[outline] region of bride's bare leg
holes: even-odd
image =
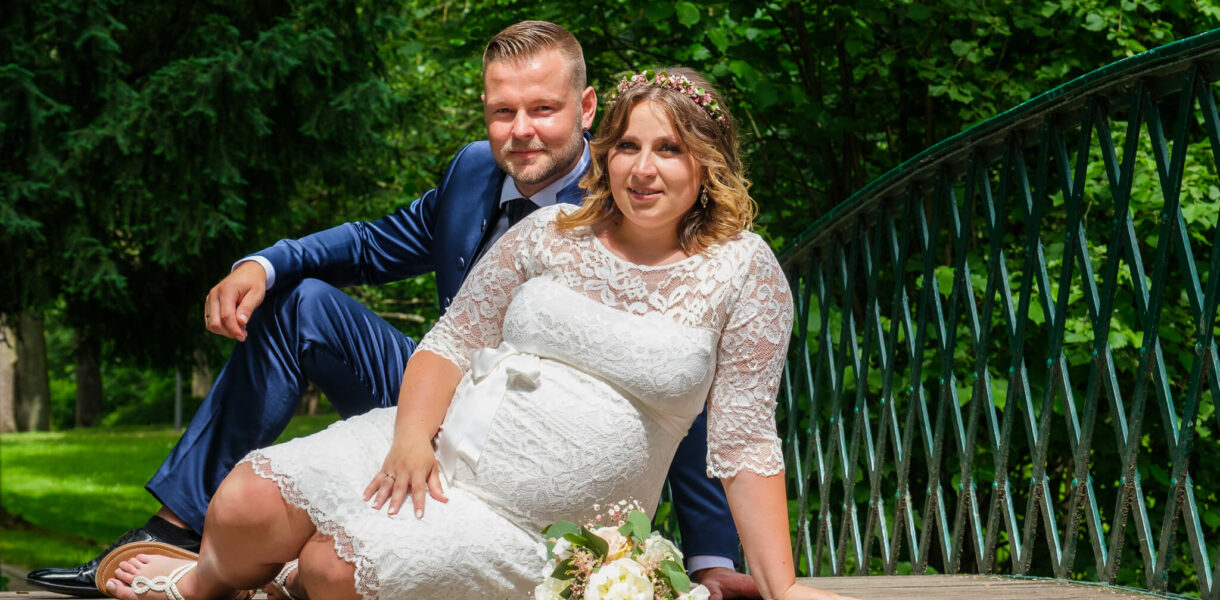
[[[209,505],[204,528],[205,533],[201,548],[198,572],[236,589],[252,589],[260,587],[274,578],[284,563],[296,558],[316,528],[305,511],[285,502],[277,484],[256,474],[249,463],[241,463],[225,478]]]
[[[300,565],[297,575],[297,584],[304,588],[306,598],[318,598],[342,600],[361,600],[361,596],[355,591],[355,569],[353,565],[339,557],[336,551],[332,537],[315,532],[300,553]]]
[[[277,484],[256,475],[247,462],[234,469],[223,482],[209,505],[198,566],[182,577],[178,584],[179,589],[188,600],[207,600],[232,597],[237,590],[258,588],[274,578],[283,564],[297,556],[316,530],[305,512],[284,501]],[[136,576],[153,577],[167,575],[184,562],[160,557],[146,557],[124,563],[113,593],[123,598],[135,598],[129,587]],[[140,598],[161,598],[160,593]]]

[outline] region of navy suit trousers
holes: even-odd
[[[248,322],[246,342],[237,343],[219,377],[172,452],[145,488],[196,531],[202,531],[208,502],[225,476],[249,451],[273,444],[294,414],[310,380],[317,384],[343,418],[396,404],[405,366],[417,344],[366,307],[327,283],[307,278],[295,287],[269,294]]]

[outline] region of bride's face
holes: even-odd
[[[677,235],[677,228],[683,217],[693,206],[700,188],[700,165],[685,147],[669,118],[661,108],[653,102],[645,101],[632,108],[624,133],[609,153],[607,170],[611,191],[615,204],[624,217],[623,225],[661,235]]]

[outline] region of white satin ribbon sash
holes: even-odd
[[[472,382],[461,394],[455,394],[444,424],[437,438],[437,458],[445,475],[452,478],[459,459],[475,470],[491,425],[505,394],[510,387],[518,389],[533,389],[540,384],[540,361],[536,355],[521,352],[507,342],[503,342],[498,348],[478,350],[472,357],[470,374]]]

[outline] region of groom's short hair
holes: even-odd
[[[555,49],[570,63],[572,82],[578,93],[586,87],[586,69],[582,48],[575,36],[561,26],[545,21],[530,20],[517,23],[506,28],[493,36],[488,43],[483,56],[482,70],[485,77],[489,64],[501,60],[518,60],[528,58],[546,50]]]

